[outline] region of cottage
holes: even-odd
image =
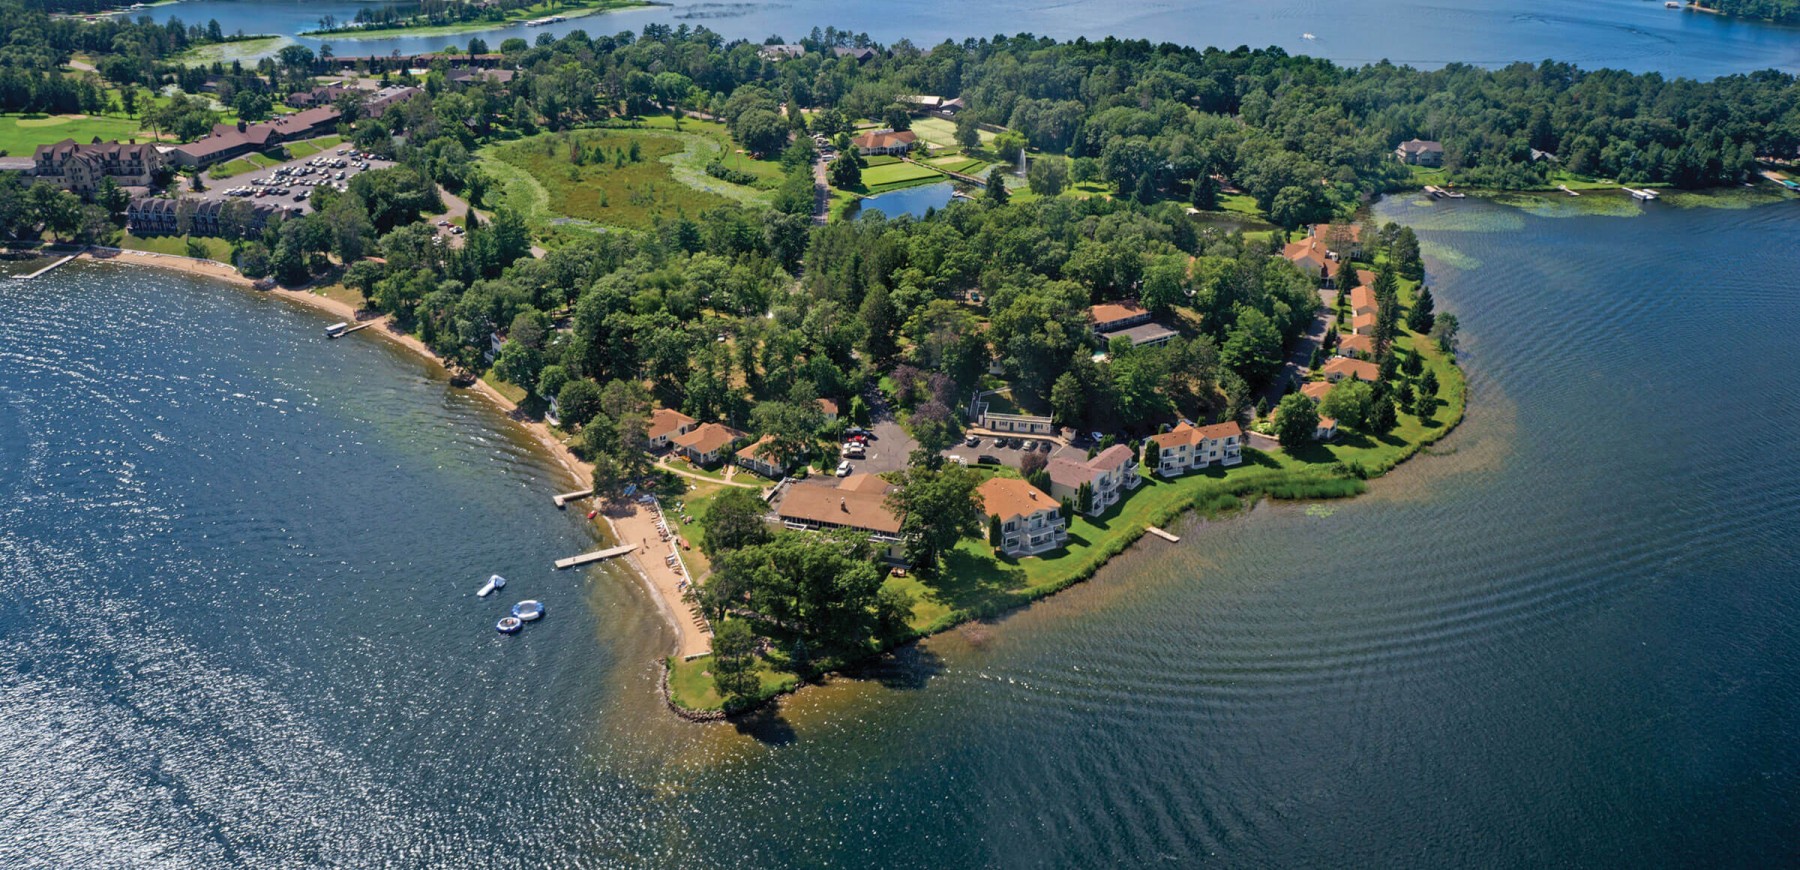
[[[1353,315],[1351,320],[1353,333],[1360,335],[1372,335],[1377,324],[1377,316],[1373,313],[1362,313]]]
[[[1331,255],[1322,241],[1316,238],[1309,237],[1289,244],[1283,247],[1282,256],[1304,272],[1318,280],[1321,286],[1328,289],[1336,286],[1336,278],[1341,267],[1339,261]]]
[[[705,423],[682,434],[671,438],[669,442],[675,450],[695,464],[703,466],[711,466],[721,461],[726,450],[737,441],[745,437],[745,433],[717,423]]]
[[[117,185],[147,187],[152,183],[154,175],[164,168],[164,156],[151,144],[123,144],[116,141],[102,143],[97,137],[91,144],[84,145],[69,139],[50,145],[38,146],[33,157],[33,172],[37,178],[79,194],[90,195],[98,190],[104,180],[110,177]]]
[[[774,439],[772,435],[765,435],[753,443],[737,451],[736,460],[738,465],[764,477],[775,479],[785,477],[789,470],[791,463],[782,461],[769,448]]]
[[[1322,402],[1333,387],[1333,383],[1328,381],[1308,381],[1300,387],[1301,394],[1316,402]]]
[[[1398,144],[1394,152],[1397,160],[1403,164],[1433,167],[1442,165],[1444,153],[1443,145],[1436,141],[1415,138]]]
[[[826,420],[833,421],[838,418],[840,411],[838,403],[836,401],[826,398],[819,398],[817,402],[819,409]]]
[[[1337,433],[1337,421],[1332,417],[1319,416],[1314,435],[1314,440],[1331,440]]]
[[[851,141],[861,155],[891,155],[902,156],[910,152],[917,143],[917,135],[911,131],[898,131],[883,129],[868,132],[855,138]]]
[[[653,411],[646,431],[649,446],[653,451],[668,446],[672,438],[685,434],[692,430],[698,421],[671,409],[659,408]]]
[[[833,52],[836,57],[853,59],[859,63],[868,61],[876,56],[874,49],[865,47],[850,47],[841,46],[833,48]]]
[[[1366,358],[1374,356],[1373,336],[1359,333],[1340,336],[1337,348],[1339,354],[1359,358]]]
[[[1357,286],[1350,292],[1350,309],[1352,314],[1362,314],[1375,315],[1378,311],[1378,301],[1371,287],[1367,286]]]
[[[887,506],[886,493],[891,487],[878,476],[860,474],[844,478],[835,487],[808,483],[788,482],[778,486],[773,496],[773,516],[786,528],[797,531],[813,531],[833,529],[849,529],[865,533],[885,554],[891,562],[904,559],[901,534],[902,518]]]
[[[997,548],[1006,555],[1015,557],[1035,555],[1061,547],[1067,539],[1066,523],[1060,512],[1060,505],[1047,494],[1023,480],[995,477],[984,481],[977,489],[988,515],[1000,519],[1001,540]]]
[[[1379,379],[1379,367],[1370,362],[1335,355],[1320,370],[1329,382],[1335,383],[1346,377],[1372,383]]]
[[[1142,480],[1138,472],[1138,458],[1130,448],[1124,445],[1113,445],[1090,459],[1054,458],[1048,463],[1047,471],[1051,481],[1051,495],[1059,500],[1067,499],[1074,500],[1078,511],[1082,509],[1078,494],[1083,483],[1089,487],[1091,500],[1084,512],[1097,516],[1122,499],[1124,494],[1140,485]]]
[[[1191,470],[1204,468],[1216,462],[1223,466],[1234,466],[1242,462],[1241,452],[1243,439],[1242,426],[1236,422],[1226,422],[1197,427],[1184,421],[1169,432],[1153,436],[1146,441],[1144,463],[1155,465],[1158,474],[1166,477],[1179,475]]]

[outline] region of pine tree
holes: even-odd
[[[1426,287],[1422,287],[1407,318],[1407,328],[1418,334],[1429,334],[1435,320],[1434,309],[1434,302],[1430,289]]]
[[[1002,546],[1003,536],[1002,525],[999,516],[995,515],[990,515],[990,520],[988,532],[988,538],[989,542],[993,547],[998,548]]]
[[[984,195],[987,200],[995,204],[1006,204],[1009,199],[1009,192],[1006,188],[1004,173],[996,166],[989,174]]]

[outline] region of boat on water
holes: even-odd
[[[1303,39],[1311,41],[1312,40],[1316,40],[1316,36],[1309,32],[1307,32],[1302,35]]]
[[[524,600],[512,606],[512,615],[518,619],[526,622],[538,620],[544,615],[545,609],[542,603],[536,600]]]
[[[522,627],[522,621],[518,618],[511,616],[507,616],[500,619],[496,625],[496,630],[501,633],[506,634],[516,634]]]
[[[339,322],[328,325],[325,330],[326,337],[335,339],[343,335],[348,331],[350,324],[346,322]]]
[[[505,586],[506,582],[505,578],[497,574],[493,574],[489,579],[485,585],[478,590],[477,597],[485,597],[491,594],[495,591]]]

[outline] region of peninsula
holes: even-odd
[[[157,53],[93,56],[94,73],[14,71],[6,108],[68,118],[83,108],[180,143],[46,141],[0,179],[0,231],[227,261],[252,280],[317,289],[447,366],[457,381],[499,395],[589,486],[679,634],[667,675],[671,706],[696,717],[740,710],[901,643],[1047,595],[1087,576],[1142,535],[1190,510],[1212,515],[1260,498],[1343,498],[1451,431],[1466,408],[1454,315],[1438,310],[1414,233],[1367,217],[1373,196],[1429,190],[1449,209],[1463,190],[1561,190],[1639,210],[1666,194],[1750,183],[1760,196],[1789,197],[1800,85],[1777,71],[1700,83],[1548,63],[1423,71],[1381,63],[1353,69],[1273,50],[1203,51],[1131,41],[974,40],[922,49],[826,30],[798,42],[727,42],[706,31],[650,26],[641,36],[570,35],[421,57],[326,55],[294,44],[256,66],[177,67],[168,58],[222,34],[113,21],[46,30],[45,56],[67,64],[77,48],[146,43]],[[935,206],[883,211],[883,195],[913,186],[942,192]]]
[[[361,8],[350,22],[341,22],[329,15],[321,19],[318,29],[301,32],[302,36],[330,36],[349,39],[377,38],[399,36],[446,36],[524,24],[529,25],[549,24],[609,11],[654,5],[645,0],[466,0]]]

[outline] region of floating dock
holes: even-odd
[[[567,558],[556,560],[554,564],[557,570],[570,568],[623,555],[634,551],[638,545],[628,545],[590,552]]]
[[[40,269],[29,274],[24,275],[12,276],[17,280],[27,280],[38,277],[55,269],[75,259],[77,255],[68,255]]]
[[[558,509],[562,509],[570,501],[576,500],[592,496],[594,491],[589,489],[555,495],[553,497],[553,503]]]
[[[1575,190],[1571,189],[1565,184],[1559,184],[1558,189],[1572,197],[1579,197],[1581,194]]]
[[[1158,527],[1152,526],[1147,526],[1145,531],[1172,543],[1179,543],[1180,537]]]
[[[1634,189],[1627,187],[1621,187],[1625,191],[1635,198],[1641,201],[1649,201],[1658,199],[1660,195],[1657,191],[1650,189]]]

